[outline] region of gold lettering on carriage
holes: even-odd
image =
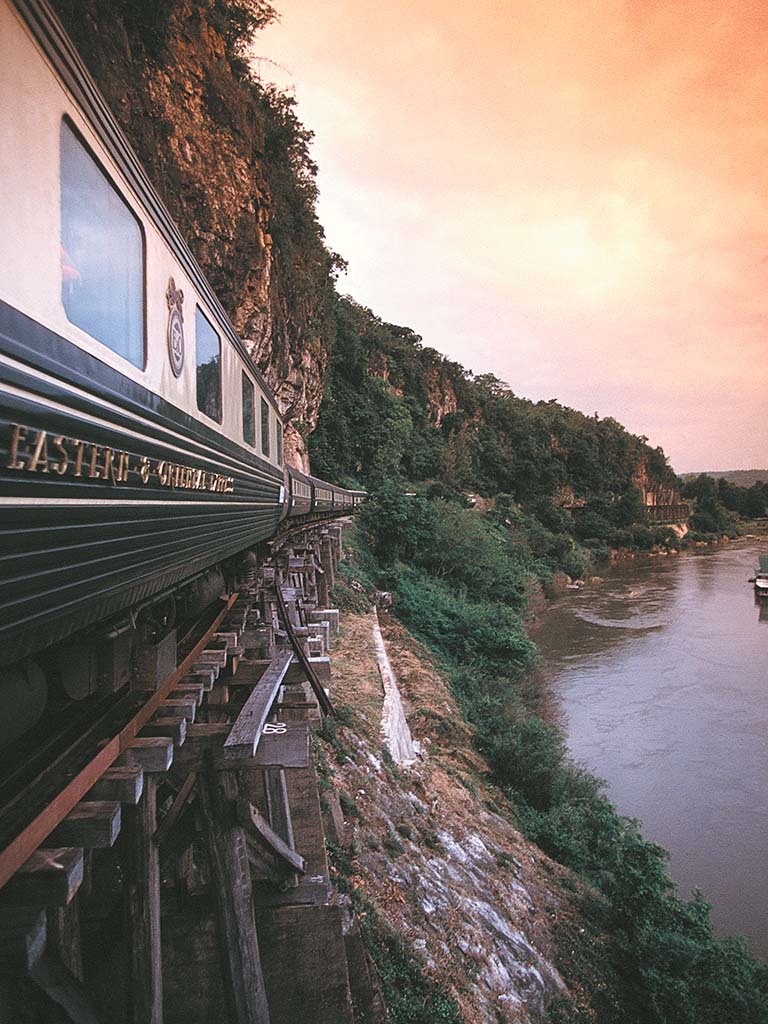
[[[28,427],[20,424],[11,424],[5,464],[7,470],[86,480],[100,480],[113,485],[154,485],[167,489],[229,494],[234,493],[234,477],[200,467],[151,458],[82,439]]]

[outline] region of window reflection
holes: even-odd
[[[144,249],[142,232],[138,221],[67,123],[62,121],[60,140],[61,172],[61,249],[62,301],[69,321],[138,367],[144,366],[143,324],[144,320],[143,270]]]
[[[254,403],[254,386],[247,374],[242,372],[242,400],[243,422],[243,437],[246,443],[255,447],[255,426]]]
[[[221,357],[221,343],[218,335],[200,308],[196,307],[195,343],[197,372],[197,407],[214,421],[221,422],[221,377],[220,373]]]
[[[268,457],[270,454],[269,415],[269,405],[265,399],[261,397],[261,441],[262,453]]]

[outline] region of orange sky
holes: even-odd
[[[473,4],[431,0],[276,0],[282,18],[256,40],[260,76],[296,90],[301,118],[316,134],[314,154],[320,167],[320,214],[330,245],[350,262],[340,287],[388,321],[411,326],[430,345],[479,373],[493,371],[523,397],[558,400],[589,413],[613,416],[666,449],[676,470],[768,467],[768,5],[759,0],[474,0]]]

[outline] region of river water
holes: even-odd
[[[603,583],[567,594],[550,606],[535,637],[543,655],[542,674],[574,757],[607,782],[607,794],[622,814],[641,820],[645,836],[671,852],[670,871],[684,896],[697,886],[713,906],[713,921],[720,934],[745,934],[754,953],[768,960],[768,608],[757,606],[748,578],[753,575],[761,547],[751,542],[739,542],[714,550],[626,563],[611,569]]]

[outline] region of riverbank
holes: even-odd
[[[714,903],[713,918],[720,934],[747,933],[756,954],[768,956],[768,871],[763,864],[763,837],[768,815],[768,802],[759,785],[767,754],[768,713],[764,697],[764,646],[768,623],[765,608],[756,603],[749,582],[762,542],[744,537],[727,545],[688,551],[676,559],[649,559],[619,564],[607,571],[601,587],[569,594],[553,604],[537,620],[535,638],[541,652],[536,686],[547,695],[547,715],[564,726],[571,753],[607,782],[607,794],[621,812],[642,820],[644,834],[671,851],[671,873],[685,895],[698,885]]]
[[[518,609],[474,602],[466,595],[455,594],[406,566],[381,568],[360,530],[347,545],[352,579],[393,590],[394,612],[429,651],[449,685],[462,718],[474,729],[476,749],[489,765],[490,777],[508,799],[515,826],[559,865],[572,870],[585,933],[603,935],[600,942],[567,942],[567,955],[555,962],[572,991],[581,993],[581,1003],[560,1009],[551,1022],[612,1024],[723,1024],[750,1024],[768,1019],[768,968],[748,956],[738,943],[715,938],[704,901],[679,898],[667,873],[667,859],[663,849],[643,838],[636,824],[621,816],[603,793],[599,782],[570,758],[562,733],[535,713],[538,696],[528,684],[526,673],[536,650],[523,632],[522,603]],[[477,568],[477,544],[466,556],[476,561],[459,567],[463,574]],[[378,518],[369,515],[367,523],[370,530],[377,528]],[[482,583],[491,592],[495,582],[493,576]],[[656,560],[657,565],[679,564],[674,560]]]
[[[726,544],[746,542],[763,537],[768,537],[768,519],[740,520],[738,524],[738,532],[719,534],[702,534],[694,532],[677,533],[678,528],[674,528],[674,536],[670,536],[669,543],[654,545],[647,549],[635,547],[619,547],[593,551],[597,567],[646,558],[671,557],[686,551],[719,547]]]

